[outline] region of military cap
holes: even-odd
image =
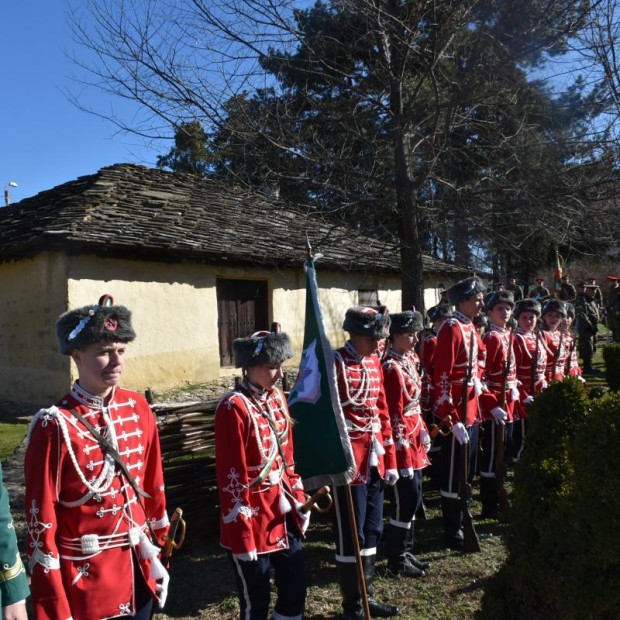
[[[551,298],[545,302],[542,308],[541,314],[543,316],[551,312],[556,312],[560,314],[564,319],[567,315],[567,312],[565,303],[559,299]]]
[[[247,368],[261,364],[281,364],[285,361],[293,356],[290,340],[287,334],[283,332],[272,332],[264,330],[256,332],[251,335],[244,338],[238,338],[233,341],[233,350],[235,361],[236,368]]]
[[[607,277],[608,281],[613,282],[620,282],[620,276],[618,276],[608,275]]]
[[[500,303],[504,303],[509,305],[513,309],[515,305],[513,292],[509,291],[503,291],[499,290],[489,293],[485,298],[485,307],[487,311],[492,309],[496,305]]]
[[[531,312],[539,316],[541,315],[541,307],[540,303],[536,300],[530,298],[526,298],[517,302],[514,309],[513,316],[518,317],[522,313],[527,312]]]
[[[115,304],[111,295],[103,295],[95,305],[85,306],[66,312],[59,317],[56,324],[56,331],[58,347],[61,354],[68,355],[75,349],[84,347],[92,343],[107,342],[116,342],[127,343],[133,341],[136,336],[131,324],[131,313],[126,307]]]
[[[346,312],[344,321],[342,326],[343,330],[352,334],[362,335],[377,338],[385,338],[389,336],[390,316],[386,308],[383,306],[378,310],[368,307],[351,307]]]
[[[416,311],[409,310],[401,313],[390,314],[390,324],[389,328],[390,334],[407,333],[412,333],[420,331],[424,328],[422,313]]]
[[[470,298],[486,290],[481,280],[476,276],[472,276],[456,283],[446,290],[450,304],[455,305],[466,299]]]
[[[441,318],[448,318],[452,317],[453,311],[451,306],[446,304],[439,304],[430,308],[427,312],[427,317],[430,322],[434,322]]]

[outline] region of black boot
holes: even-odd
[[[480,493],[482,506],[481,519],[499,519],[499,497],[497,481],[495,478],[489,478],[480,476]]]
[[[421,570],[426,571],[431,567],[429,562],[422,561],[416,558],[413,553],[414,543],[414,533],[415,519],[411,521],[411,526],[409,530],[407,530],[407,535],[405,539],[405,554],[408,558],[411,563],[416,567]]]
[[[376,555],[362,556],[365,580],[368,597],[368,601],[371,617],[391,617],[399,615],[400,612],[398,607],[387,603],[380,602],[374,598],[374,589],[372,584],[374,580]]]
[[[339,576],[340,588],[342,596],[343,620],[364,620],[364,614],[359,583],[356,563],[349,563],[337,562]]]
[[[421,577],[425,575],[424,571],[413,564],[406,552],[406,538],[409,530],[390,524],[387,534],[387,544],[388,568],[391,573],[411,577]]]
[[[464,537],[462,527],[462,514],[459,498],[451,498],[441,497],[442,516],[444,527],[444,537],[445,543],[449,548],[457,550],[462,550],[464,545]]]

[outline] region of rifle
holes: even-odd
[[[460,445],[460,449],[462,461],[460,469],[459,486],[459,492],[463,516],[464,536],[464,552],[481,552],[479,540],[475,528],[470,508],[470,504],[472,496],[472,489],[471,485],[468,481],[469,461],[469,443]],[[474,331],[470,335],[469,361],[466,370],[464,378],[461,406],[461,421],[465,426],[467,418],[468,385],[471,379],[473,371],[473,346],[476,335]]]
[[[534,397],[535,391],[536,380],[538,364],[539,350],[540,330],[538,326],[535,326],[536,334],[535,344],[535,348],[534,352],[532,356],[532,361],[530,383],[530,395]]]
[[[505,485],[505,465],[504,461],[505,455],[505,425],[501,424],[497,424],[495,430],[496,447],[495,462],[495,470],[498,492],[499,512],[500,518],[504,518],[508,507],[508,502],[507,491]],[[499,406],[504,410],[506,403],[506,393],[507,379],[510,369],[510,360],[513,344],[514,333],[511,332],[508,348],[504,365],[499,403]]]
[[[174,551],[180,549],[184,543],[186,530],[186,524],[183,518],[183,510],[177,506],[171,518],[169,530],[164,540],[165,540],[161,555],[162,564],[167,567],[170,563],[170,559]]]

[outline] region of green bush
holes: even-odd
[[[528,436],[523,458],[515,472],[513,500],[510,515],[507,564],[488,585],[479,618],[495,618],[556,620],[605,620],[620,617],[620,591],[617,586],[620,569],[620,395],[611,393],[595,401],[590,401],[583,387],[573,378],[560,383],[554,383],[537,398],[530,414]]]
[[[620,391],[620,343],[614,343],[603,346],[603,358],[605,365],[605,376],[610,389],[614,391]]]

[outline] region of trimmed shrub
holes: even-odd
[[[602,352],[605,365],[605,376],[610,389],[614,391],[620,391],[620,343],[613,343],[604,346]]]
[[[554,383],[536,399],[530,415],[527,442],[523,458],[516,468],[512,508],[510,514],[507,563],[487,587],[481,611],[477,617],[482,619],[501,618],[516,620],[608,620],[620,618],[620,590],[617,586],[620,569],[620,394],[609,393],[597,401],[590,401],[578,380],[568,379],[561,383]]]

